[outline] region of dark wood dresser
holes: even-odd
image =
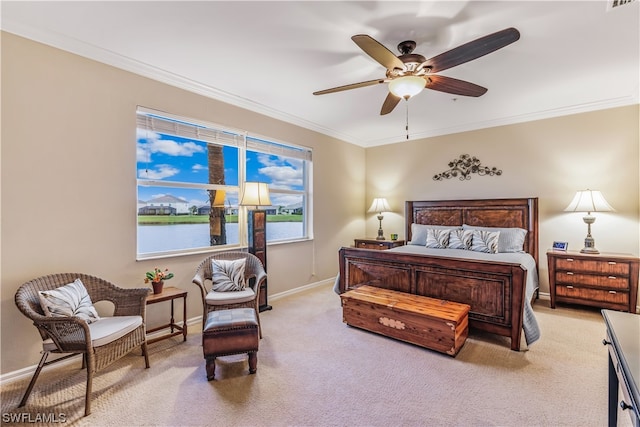
[[[556,302],[580,304],[635,313],[637,301],[640,259],[631,255],[610,253],[586,254],[575,251],[556,251],[550,250],[547,252],[551,306],[554,309]]]
[[[602,313],[606,327],[606,337],[603,341],[603,345],[608,345],[609,358],[608,369],[609,380],[608,393],[608,427],[617,427],[618,406],[630,415],[633,426],[640,427],[640,396],[639,392],[640,372],[640,315],[619,312],[605,309]],[[623,397],[618,401],[618,393],[619,387],[622,391]]]

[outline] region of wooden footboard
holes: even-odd
[[[511,338],[511,350],[520,350],[526,280],[526,270],[520,264],[439,257],[427,257],[419,255],[355,248],[342,248],[339,252],[340,274],[340,293],[345,292],[363,285],[368,285],[463,303],[470,305],[469,322],[471,327]]]

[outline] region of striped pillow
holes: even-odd
[[[471,249],[472,251],[490,253],[498,253],[498,244],[500,233],[499,231],[472,230],[473,235]]]
[[[98,314],[83,283],[80,279],[76,279],[74,282],[53,290],[41,291],[39,293],[40,304],[46,316],[55,317],[68,317],[75,316],[84,320],[88,323],[94,322],[100,319]]]
[[[427,230],[426,243],[426,247],[429,248],[443,249],[448,247],[449,242],[449,235],[451,231],[450,229],[440,229],[430,228]]]
[[[473,235],[472,231],[468,230],[457,229],[451,230],[449,240],[448,249],[457,249],[470,250],[471,248]]]
[[[464,224],[462,229],[469,230],[498,231],[500,232],[498,247],[498,252],[503,253],[524,253],[524,245],[527,233],[527,230],[515,227],[511,228],[493,227],[486,227],[472,226]]]
[[[235,260],[212,260],[212,274],[213,290],[218,292],[237,291],[242,291],[245,287],[245,273],[246,259],[243,258]]]

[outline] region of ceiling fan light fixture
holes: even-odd
[[[405,99],[406,100],[419,93],[425,88],[426,82],[424,78],[416,76],[403,76],[392,80],[389,84],[389,91],[394,95]]]

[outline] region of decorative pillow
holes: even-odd
[[[461,227],[455,226],[428,225],[427,225],[412,223],[411,226],[411,241],[406,244],[413,245],[426,246],[427,234],[428,229],[461,229]]]
[[[457,249],[470,250],[472,243],[473,233],[471,230],[455,229],[450,232],[448,247],[450,249]]]
[[[236,291],[242,291],[245,287],[245,273],[246,259],[242,258],[235,260],[212,260],[212,279],[213,285],[212,289],[219,292]]]
[[[498,253],[498,244],[500,233],[499,231],[472,230],[472,240],[471,249],[472,251],[490,253]]]
[[[41,306],[46,316],[55,317],[68,317],[75,316],[85,320],[88,324],[100,319],[98,314],[83,283],[80,279],[76,279],[74,282],[53,290],[43,291],[38,292]]]
[[[489,227],[470,226],[465,224],[462,229],[490,231],[499,231],[500,235],[498,245],[498,252],[503,253],[524,253],[524,244],[527,233],[527,230],[515,227],[511,228]]]
[[[426,247],[429,248],[443,249],[448,247],[449,241],[449,236],[452,229],[441,229],[429,228],[427,231],[426,243]]]

